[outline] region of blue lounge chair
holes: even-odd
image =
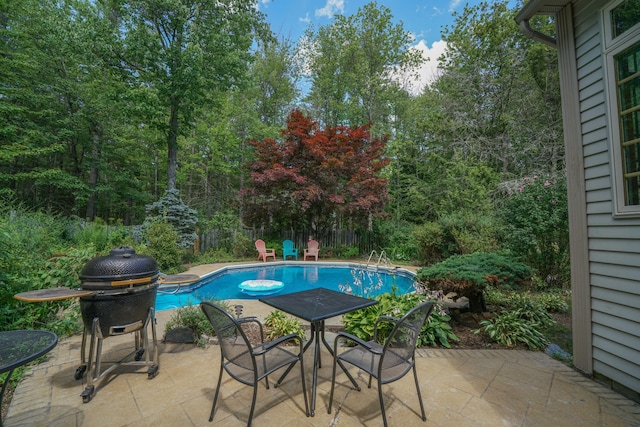
[[[294,247],[294,245],[293,241],[289,240],[285,240],[282,244],[283,250],[283,259],[286,260],[288,255],[289,256],[294,256],[297,261],[298,259],[298,249]]]

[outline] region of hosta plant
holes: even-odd
[[[296,319],[287,316],[283,311],[275,310],[268,314],[265,318],[264,323],[266,327],[265,335],[268,340],[272,340],[291,334],[295,334],[299,336],[304,340],[305,338],[305,332],[300,322]]]
[[[389,293],[381,294],[375,298],[379,304],[345,314],[343,320],[345,327],[345,331],[365,340],[370,340],[373,336],[375,324],[379,317],[383,315],[392,316],[397,318],[401,317],[408,311],[424,301],[437,299],[432,295],[414,293],[398,295],[395,288]],[[453,332],[449,324],[450,318],[436,301],[436,306],[423,327],[417,346],[439,346],[450,348],[450,341],[457,341],[458,337]],[[386,322],[379,323],[378,338],[384,340],[392,330],[393,324]]]
[[[542,326],[539,323],[520,317],[522,313],[518,311],[507,311],[490,320],[484,320],[480,321],[481,328],[474,332],[479,333],[484,332],[493,340],[502,345],[513,347],[519,345],[524,345],[532,350],[543,349],[549,343],[541,330]]]

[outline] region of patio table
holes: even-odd
[[[0,373],[9,372],[3,385],[0,394],[0,406],[1,406],[4,395],[12,374],[15,369],[28,363],[45,354],[55,347],[58,340],[57,335],[49,331],[29,330],[15,330],[13,331],[4,331],[0,332]],[[4,424],[0,415],[0,427]]]
[[[312,385],[311,416],[314,416],[315,410],[317,375],[317,369],[321,367],[320,346],[321,340],[333,357],[333,351],[330,345],[325,338],[325,319],[340,315],[377,304],[376,300],[346,294],[321,287],[314,289],[262,298],[259,301],[311,323],[311,337],[304,347],[305,352],[314,342],[314,355]],[[293,366],[292,364],[278,380],[277,385],[285,378]]]

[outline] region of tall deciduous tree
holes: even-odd
[[[111,16],[118,17],[114,22],[120,44],[119,64],[127,71],[131,84],[152,87],[155,91],[159,108],[165,112],[166,118],[159,126],[166,135],[167,147],[167,190],[176,189],[178,142],[178,135],[187,135],[192,128],[196,107],[216,100],[209,95],[216,91],[222,91],[239,84],[251,59],[250,49],[256,34],[265,35],[263,16],[255,7],[255,0],[137,0],[133,1],[113,0],[104,4]]]
[[[507,1],[491,3],[483,2],[475,6],[466,6],[461,14],[456,16],[455,25],[444,30],[443,37],[447,44],[446,52],[441,59],[442,75],[431,87],[432,96],[436,96],[445,120],[433,124],[432,131],[446,141],[449,147],[470,154],[491,165],[504,176],[521,175],[532,169],[548,168],[552,165],[557,165],[561,145],[559,96],[552,95],[558,86],[540,85],[542,79],[555,78],[553,71],[555,67],[549,57],[539,52],[534,56],[527,53],[531,42],[519,32],[513,18],[515,11],[509,10]],[[550,67],[543,73],[539,66],[540,62]]]
[[[345,125],[354,127],[371,124],[381,128],[381,133],[387,133],[388,129],[385,125],[390,122],[390,105],[393,101],[399,88],[397,81],[400,75],[407,75],[417,72],[417,68],[424,60],[419,52],[411,47],[413,39],[409,32],[405,31],[401,23],[395,25],[389,8],[372,3],[368,3],[353,16],[336,15],[333,24],[321,28],[316,32],[311,29],[306,33],[308,58],[308,65],[312,82],[311,92],[309,98],[315,116],[319,117],[324,124],[332,126]]]
[[[287,127],[282,133],[282,143],[272,139],[249,142],[255,147],[254,160],[251,166],[251,180],[242,195],[246,207],[247,219],[254,224],[297,228],[308,227],[320,235],[334,226],[370,227],[373,216],[382,214],[387,197],[387,180],[379,175],[388,162],[384,155],[388,137],[376,138],[371,136],[367,126],[351,128],[343,126],[320,128],[319,124],[295,109],[288,118]]]

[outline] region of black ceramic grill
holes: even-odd
[[[134,249],[127,247],[119,247],[110,251],[108,256],[94,258],[85,265],[80,274],[81,288],[91,293],[80,297],[80,306],[84,327],[81,351],[81,366],[76,370],[75,379],[81,379],[87,370],[87,385],[82,394],[85,403],[90,401],[95,393],[95,382],[122,364],[139,364],[148,366],[149,379],[155,377],[158,372],[158,361],[157,340],[153,313],[157,294],[159,270],[156,262],[152,257],[136,254]],[[135,332],[135,350],[118,362],[105,362],[101,360],[102,340],[107,337]],[[149,345],[147,330],[151,324],[154,354],[151,360],[147,351],[144,362],[142,358]],[[113,365],[101,373],[101,363]],[[91,338],[88,359],[86,348],[87,338]]]
[[[97,257],[91,260],[85,265],[80,274],[80,289],[73,289],[62,287],[28,291],[15,295],[16,299],[28,302],[37,302],[52,301],[79,297],[80,309],[84,325],[81,349],[81,364],[75,373],[75,379],[80,380],[87,374],[87,386],[81,395],[85,403],[90,401],[95,393],[95,382],[122,364],[147,366],[149,378],[154,378],[158,372],[158,350],[154,314],[155,301],[159,283],[159,271],[156,261],[151,257],[137,254],[133,248],[122,246],[110,251],[108,256]],[[102,361],[101,353],[104,337],[135,333],[135,348],[131,353],[117,361]],[[147,330],[151,326],[153,345],[153,359],[145,349],[150,349]],[[101,371],[101,364],[112,364],[108,369]],[[87,356],[87,341],[90,337],[89,351]]]

